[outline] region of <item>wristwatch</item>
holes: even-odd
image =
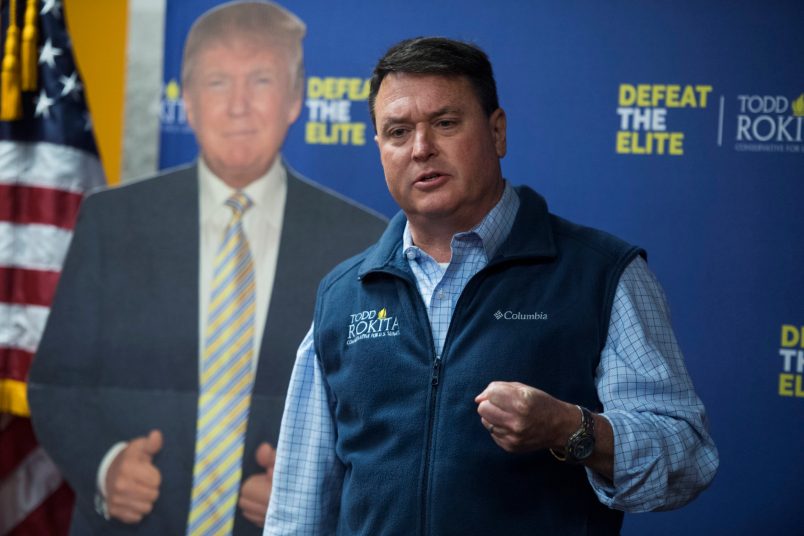
[[[595,445],[594,426],[594,418],[591,412],[587,408],[580,406],[576,406],[582,414],[582,420],[580,428],[573,433],[569,438],[563,454],[558,453],[554,450],[550,449],[553,456],[560,460],[569,463],[579,463],[586,459],[593,453]]]

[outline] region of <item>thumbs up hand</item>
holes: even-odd
[[[257,448],[255,457],[257,462],[265,471],[253,475],[244,481],[242,487],[238,504],[246,518],[259,527],[263,528],[272,489],[273,472],[276,454],[275,449],[269,444],[264,442]]]
[[[108,469],[105,480],[107,509],[110,516],[122,522],[132,524],[137,523],[152,510],[154,502],[158,498],[162,475],[152,462],[154,456],[161,450],[163,443],[162,433],[155,429],[146,436],[133,439],[114,459]]]

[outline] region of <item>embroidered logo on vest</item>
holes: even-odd
[[[366,310],[359,313],[349,314],[350,320],[348,329],[347,346],[365,339],[399,335],[399,325],[398,318],[389,314],[386,308],[384,307],[378,311],[376,310]]]
[[[548,314],[543,312],[536,312],[528,313],[508,311],[502,312],[501,310],[497,310],[493,315],[495,319],[500,320],[548,320]]]

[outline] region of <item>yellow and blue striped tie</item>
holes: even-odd
[[[191,536],[212,535],[232,535],[233,525],[241,475],[241,463],[253,381],[252,361],[254,340],[255,294],[254,268],[242,224],[243,213],[252,206],[251,200],[241,191],[225,201],[234,212],[215,260],[204,352],[201,365],[194,472],[191,504],[187,534]]]

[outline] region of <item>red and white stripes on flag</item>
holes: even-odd
[[[2,414],[0,418],[0,499],[0,534],[8,536],[29,536],[42,535],[55,536],[67,533],[72,510],[73,492],[63,480],[57,468],[36,441],[28,418]]]
[[[11,117],[7,106],[0,107],[0,302],[0,535],[14,536],[66,534],[74,496],[48,456],[38,444],[31,426],[25,388],[30,365],[43,332],[63,261],[67,251],[81,200],[87,192],[105,182],[89,120],[81,82],[73,59],[61,4],[58,0],[0,0],[0,46],[4,66],[2,92],[3,106],[16,94],[21,104]],[[27,43],[28,60],[35,59],[38,67],[35,86],[27,85],[4,67],[15,63],[6,61],[11,53],[22,50],[18,63],[24,63],[26,46],[8,47],[10,13],[12,5],[16,11],[18,28],[31,25],[28,15],[35,10],[36,40],[34,49]]]
[[[66,254],[80,202],[88,186],[103,184],[103,172],[97,157],[80,149],[46,142],[19,142],[2,140],[0,144],[0,411],[24,416],[28,414],[24,393],[24,385],[33,355],[43,331],[63,260]]]

